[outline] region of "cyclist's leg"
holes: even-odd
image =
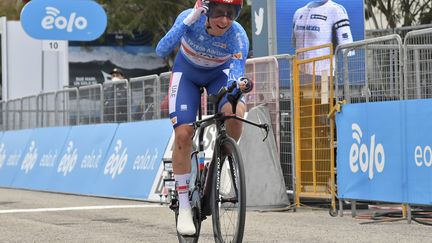
[[[241,121],[233,119],[230,119],[225,122],[226,126],[226,130],[229,136],[238,141],[241,135],[243,127],[243,125]],[[237,103],[236,111],[236,115],[243,118],[246,110],[246,106],[243,102],[242,100]],[[226,102],[222,107],[221,111],[225,113],[233,114],[232,113],[232,105],[228,102]]]
[[[174,68],[171,78],[169,96],[170,94],[169,103],[170,116],[175,132],[175,138],[173,152],[173,169],[177,187],[179,206],[179,212],[177,224],[177,229],[180,234],[189,235],[195,234],[195,227],[193,223],[191,208],[189,203],[188,190],[188,185],[190,177],[191,165],[190,155],[192,150],[192,144],[193,128],[189,124],[195,121],[196,112],[198,107],[200,96],[199,88],[189,79],[186,76],[181,68]]]

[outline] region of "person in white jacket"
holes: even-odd
[[[330,0],[313,0],[306,5],[298,9],[295,13],[293,19],[292,45],[296,49],[316,46],[325,44],[332,43],[334,49],[341,44],[354,42],[351,31],[349,18],[346,9],[341,5]],[[328,47],[316,50],[307,52],[303,54],[302,59],[306,59],[330,54]],[[321,70],[325,69],[329,70],[329,63],[325,61],[320,61],[316,63],[316,74],[320,73]],[[312,74],[312,66],[307,64],[305,73]]]

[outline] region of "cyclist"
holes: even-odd
[[[192,220],[192,214],[188,196],[188,186],[191,169],[190,155],[192,151],[192,139],[194,131],[190,124],[195,121],[200,99],[200,87],[205,87],[209,94],[215,94],[223,86],[229,85],[233,82],[237,82],[239,86],[222,101],[219,110],[226,113],[232,113],[231,103],[227,101],[241,92],[249,92],[252,88],[252,83],[243,78],[245,62],[248,54],[249,42],[245,30],[235,21],[238,16],[243,5],[243,0],[198,0],[194,8],[183,11],[177,18],[173,26],[157,45],[156,52],[160,57],[167,57],[180,43],[180,48],[173,65],[169,93],[169,109],[170,117],[175,133],[175,139],[173,151],[173,168],[179,203],[179,212],[177,224],[177,231],[183,235],[194,235],[196,230]],[[229,135],[238,141],[242,131],[242,125],[239,121],[232,119],[226,122],[226,128]],[[243,117],[246,107],[242,98],[236,107],[236,115]]]

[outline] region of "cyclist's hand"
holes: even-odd
[[[245,77],[241,77],[240,79],[239,77],[238,84],[240,89],[242,93],[248,93],[253,90],[253,86],[254,86],[252,81]]]
[[[183,23],[188,26],[190,26],[196,22],[201,16],[202,15],[206,13],[207,9],[203,7],[199,7],[194,9],[193,9],[191,13],[183,20]]]

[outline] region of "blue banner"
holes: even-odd
[[[253,35],[252,34],[253,42],[252,40],[253,48],[253,56],[256,57],[269,56],[269,41],[268,20],[270,16],[267,7],[267,0],[253,0],[252,7],[252,13],[253,31],[252,29]]]
[[[36,39],[55,40],[67,40],[88,41],[96,39],[105,32],[107,24],[107,17],[105,11],[99,4],[94,1],[86,0],[32,0],[24,7],[21,13],[21,23],[24,30],[28,35]]]
[[[95,125],[84,125],[72,127],[68,137],[62,150],[58,157],[58,161],[55,166],[54,171],[50,179],[53,183],[49,184],[49,190],[56,191],[74,193],[89,194],[92,186],[97,179],[99,173],[102,167],[102,162],[105,157],[118,126],[118,124],[99,124]]]
[[[10,187],[17,173],[19,173],[21,164],[20,162],[28,143],[29,143],[29,139],[32,133],[32,130],[21,130],[17,131],[7,131],[3,134],[0,145],[0,186],[6,187]]]
[[[337,174],[338,194],[340,198],[344,198],[418,204],[432,204],[432,191],[431,187],[432,177],[431,169],[432,163],[431,135],[432,127],[432,100],[412,100],[408,101],[382,102],[344,105],[341,113],[336,116],[338,144],[337,153]]]
[[[405,113],[405,118],[408,125],[406,133],[407,135],[405,147],[406,147],[407,179],[407,184],[406,182],[408,201],[420,204],[432,204],[432,135],[432,101],[430,100],[418,100],[407,102]]]
[[[30,130],[6,131],[0,141],[0,186],[92,195],[153,200],[150,196],[160,180],[162,158],[172,132],[172,127],[169,119],[117,124],[102,124],[65,127],[38,128]]]
[[[172,130],[172,126],[169,119],[155,120],[120,124],[110,147],[102,165],[98,179],[94,186],[92,194],[99,195],[106,195],[129,198],[147,199],[161,163],[162,157],[170,137]]]
[[[19,166],[19,170],[12,184],[14,187],[31,189],[46,190],[49,186],[52,173],[65,143],[67,137],[71,127],[53,127],[51,128],[44,128],[34,129],[33,132],[28,141],[29,141],[20,160]]]

